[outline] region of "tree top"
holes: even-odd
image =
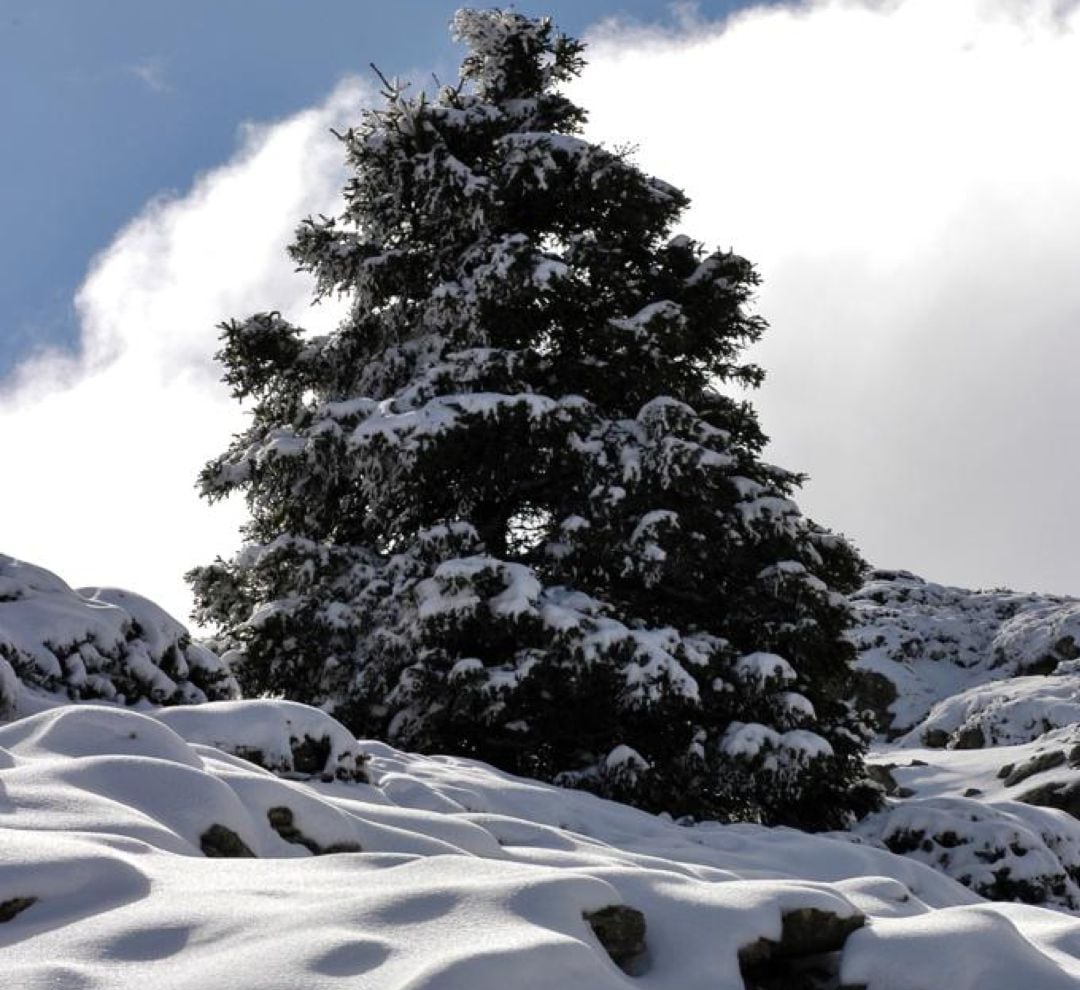
[[[492,99],[509,99],[532,96],[552,89],[557,83],[566,81],[579,74],[583,66],[583,43],[558,32],[549,17],[531,19],[513,10],[463,8],[455,13],[451,26],[453,36],[468,45],[469,51],[462,63],[462,81],[474,84],[481,97]]]

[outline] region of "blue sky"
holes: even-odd
[[[78,329],[70,301],[92,258],[152,196],[189,187],[195,175],[225,160],[236,146],[238,124],[284,117],[320,100],[344,74],[367,73],[373,60],[387,75],[455,77],[458,54],[447,35],[447,21],[460,4],[451,0],[318,0],[312,3],[282,0],[4,0],[0,13],[0,109],[6,149],[0,160],[0,214],[5,229],[19,234],[0,239],[0,378],[36,346],[74,343]],[[524,12],[551,14],[565,31],[577,34],[604,17],[672,23],[675,7],[655,0],[562,0],[544,5],[519,4]],[[702,17],[718,17],[739,4],[730,0],[708,0],[696,6]]]
[[[1080,131],[1070,126],[1080,85],[1080,2],[1070,0],[812,0],[733,7],[719,0],[678,8],[660,2],[583,0],[520,8],[553,14],[562,28],[589,40],[589,64],[569,95],[590,111],[590,139],[636,145],[641,166],[687,190],[692,202],[681,229],[711,246],[733,247],[755,263],[764,277],[756,307],[771,325],[754,356],[768,376],[753,401],[772,440],[766,456],[811,478],[798,499],[808,515],[852,538],[874,565],[909,569],[946,584],[1080,594],[1079,403],[1080,347]],[[336,85],[350,72],[370,81],[370,60],[391,76],[454,78],[459,53],[445,31],[455,2],[322,0],[0,0],[0,215],[5,236],[0,239],[0,550],[53,570],[75,586],[107,584],[141,591],[184,619],[190,603],[182,572],[237,549],[242,506],[205,506],[193,492],[197,470],[244,424],[213,363],[219,321],[273,308],[314,329],[332,326],[333,312],[309,309],[311,290],[283,252],[300,217],[339,208],[341,148],[328,129],[353,124],[372,87]]]

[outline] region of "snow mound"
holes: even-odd
[[[0,863],[0,938],[8,983],[21,988],[233,987],[485,988],[573,986],[705,990],[815,985],[808,974],[870,988],[975,987],[985,990],[1073,987],[1080,978],[1080,922],[1043,909],[981,904],[973,894],[925,866],[866,844],[757,826],[681,825],[585,794],[518,779],[467,759],[410,756],[378,743],[363,743],[371,782],[283,779],[233,754],[243,748],[284,757],[296,735],[327,735],[333,756],[349,747],[323,713],[273,701],[144,713],[89,704],[46,711],[0,727],[0,787],[5,855]]]
[[[1074,662],[1059,665],[1060,675],[1017,677],[974,686],[936,704],[925,719],[897,741],[939,747],[973,749],[1030,742],[1055,729],[1080,723],[1080,678],[1074,668]]]
[[[875,840],[890,850],[928,864],[989,899],[1041,904],[1075,911],[1080,905],[1080,823],[1061,811],[1011,802],[986,803],[960,797],[942,797],[902,802],[857,824],[857,835]]]
[[[131,592],[106,588],[74,590],[52,572],[0,554],[0,710],[10,714],[30,712],[48,703],[47,696],[69,700],[100,700],[129,705],[143,700],[156,705],[190,703],[235,697],[238,689],[225,664],[209,650],[193,642],[187,630],[155,604]]]

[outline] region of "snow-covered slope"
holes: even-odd
[[[1034,907],[981,903],[969,891],[916,862],[845,840],[751,826],[683,826],[590,796],[516,779],[465,759],[411,757],[379,744],[364,744],[371,783],[333,779],[330,773],[286,780],[205,742],[213,737],[231,748],[271,750],[291,737],[328,738],[328,760],[357,759],[340,727],[316,711],[278,702],[233,702],[151,716],[103,706],[65,706],[0,727],[1,800],[0,955],[8,984],[29,990],[62,987],[276,988],[369,987],[375,988],[638,987],[705,990],[814,985],[800,967],[832,972],[843,986],[890,990],[1067,988],[1080,982],[1080,921]]]
[[[856,666],[862,674],[862,700],[876,710],[884,728],[891,736],[910,731],[937,703],[988,682],[1055,671],[1061,662],[1080,658],[1080,601],[1064,597],[1018,593],[1006,590],[975,591],[939,585],[903,571],[876,571],[852,599],[859,622],[853,636],[860,655]]]
[[[893,740],[879,745],[871,758],[890,796],[885,809],[856,826],[858,836],[931,865],[987,897],[1050,905],[1074,912],[1080,909],[1080,692],[1080,602],[1072,599],[1001,591],[972,591],[932,584],[905,572],[878,572],[853,599],[861,621],[856,633],[864,701],[876,707]]]
[[[917,990],[1080,986],[1080,873],[1080,604],[1069,599],[945,588],[904,573],[879,573],[855,598],[865,700],[882,710],[891,726],[870,759],[888,796],[884,807],[848,833],[810,836],[791,830],[703,823],[689,827],[579,793],[517,779],[470,760],[414,756],[356,739],[324,713],[286,701],[173,704],[233,692],[226,666],[155,605],[123,591],[75,591],[47,571],[0,557],[0,685],[8,723],[0,728],[0,960],[12,987],[126,988],[150,981],[164,986],[449,988],[593,986],[597,987]]]

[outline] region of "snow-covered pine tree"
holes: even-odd
[[[749,819],[817,827],[838,826],[855,806],[865,733],[846,703],[851,656],[845,591],[856,585],[862,561],[844,541],[803,518],[790,497],[800,478],[759,459],[764,440],[752,408],[730,392],[760,382],[762,371],[739,356],[765,325],[746,309],[758,279],[748,261],[670,234],[687,201],[681,191],[638,170],[625,153],[593,145],[578,136],[585,114],[558,91],[583,65],[582,44],[516,12],[462,10],[452,28],[468,47],[459,84],[428,98],[388,83],[383,106],[342,137],[352,171],[340,217],[305,220],[290,251],[324,295],[348,294],[352,308],[336,333],[313,338],[272,312],[224,325],[222,359],[235,396],[252,403],[250,426],[201,474],[202,491],[211,500],[240,489],[252,513],[238,556],[191,572],[202,621],[214,623],[247,692],[274,692],[325,707],[357,731],[413,749],[471,755],[519,773],[579,786],[674,815]]]

